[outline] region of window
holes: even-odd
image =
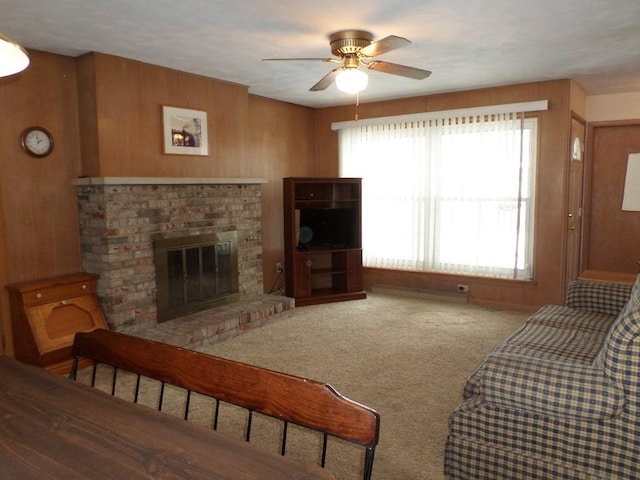
[[[378,123],[349,122],[349,127],[339,129],[341,177],[363,177],[363,257],[365,266],[396,269],[419,270],[507,278],[528,279],[532,277],[534,187],[537,134],[537,119],[512,112],[449,116],[440,118],[415,119]]]

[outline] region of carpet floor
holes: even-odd
[[[461,400],[463,383],[472,370],[492,348],[523,323],[529,313],[487,308],[472,305],[384,294],[370,294],[367,299],[297,308],[286,318],[274,321],[224,342],[199,348],[203,352],[329,383],[345,396],[376,409],[381,415],[380,439],[373,468],[373,480],[443,480],[443,452],[450,413]],[[359,479],[360,472],[340,465],[334,471],[338,480]]]

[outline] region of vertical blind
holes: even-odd
[[[432,271],[504,278],[527,279],[532,277],[535,164],[537,136],[535,118],[525,118],[524,110],[497,112],[475,109],[470,112],[444,112],[441,116],[430,114],[428,118],[406,117],[396,120],[390,116],[382,122],[351,122],[338,126],[339,136],[340,174],[345,177],[361,177],[363,181],[363,259],[366,266],[395,269]]]

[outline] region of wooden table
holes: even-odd
[[[261,450],[248,443],[236,440],[206,428],[191,424],[182,419],[113,397],[96,389],[6,357],[0,357],[0,469],[2,478],[29,479],[148,479],[159,478],[182,479],[297,479],[334,479],[330,473],[316,465],[308,465]]]

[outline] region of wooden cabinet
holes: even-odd
[[[361,214],[361,179],[351,178],[284,178],[283,185],[286,295],[295,298],[296,306],[365,298],[366,294],[363,289],[362,269]]]
[[[108,328],[107,324],[96,296],[96,275],[87,273],[79,273],[16,284],[6,286],[9,292],[15,356],[18,360],[45,368],[56,373],[68,373],[72,362],[71,348],[75,334],[80,331],[89,331],[99,328]]]

